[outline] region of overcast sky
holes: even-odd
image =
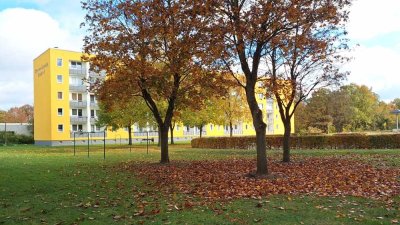
[[[0,0],[0,109],[6,110],[14,106],[20,106],[24,104],[33,104],[33,59],[48,48],[57,46],[62,49],[81,51],[83,33],[78,26],[83,21],[84,13],[80,6],[80,0]],[[400,96],[400,72],[398,68],[400,64],[400,0],[355,0],[351,9],[350,20],[348,26],[349,36],[352,44],[359,44],[351,54],[355,58],[346,67],[351,73],[346,83],[353,83],[366,85],[379,95],[382,100],[389,101]]]

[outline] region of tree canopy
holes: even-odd
[[[215,85],[220,83],[218,73],[212,69],[213,56],[212,39],[207,30],[211,21],[209,14],[212,8],[210,4],[203,4],[205,1],[190,1],[156,0],[128,1],[88,0],[83,3],[83,7],[87,12],[85,25],[89,34],[84,38],[84,52],[95,56],[85,58],[91,62],[93,70],[98,72],[105,71],[108,77],[103,83],[97,86],[97,93],[103,92],[109,94],[119,101],[129,102],[132,97],[138,96],[142,98],[153,115],[161,133],[161,163],[169,163],[168,146],[168,132],[176,106],[180,104],[185,105],[196,105],[205,94],[205,89],[216,90]],[[163,113],[161,110],[162,104],[168,104]]]
[[[313,93],[311,97],[307,99],[305,104],[301,111],[297,113],[296,125],[300,133],[309,131],[320,132],[347,132],[362,131],[385,130],[394,128],[395,124],[395,116],[389,113],[396,108],[394,102],[386,103],[380,100],[377,94],[364,85],[350,84],[343,86],[336,90],[325,89],[321,89]],[[323,118],[330,117],[330,124],[322,123]]]
[[[330,54],[342,45],[333,42],[337,41],[337,34],[345,34],[345,26],[348,16],[347,8],[351,1],[333,0],[279,0],[273,1],[263,0],[257,1],[235,0],[232,1],[219,1],[218,7],[216,32],[224,51],[221,63],[236,79],[239,84],[245,89],[247,102],[251,113],[256,132],[257,148],[257,175],[263,175],[268,174],[266,154],[266,125],[263,119],[263,114],[258,105],[255,95],[257,82],[268,79],[272,81],[270,87],[275,93],[275,97],[280,105],[280,113],[285,125],[285,133],[290,135],[290,119],[293,114],[289,109],[295,109],[298,104],[293,104],[293,99],[305,100],[301,96],[310,93],[315,84],[324,83],[330,79],[324,79],[331,76],[331,72],[336,72],[332,59],[340,59]],[[285,97],[287,106],[284,111],[282,106],[284,102],[280,100],[282,93],[288,90],[282,91],[282,87],[277,80],[281,79],[288,80],[290,92]],[[282,64],[283,70],[287,72],[285,77],[277,76],[278,70],[274,65]],[[245,76],[245,81],[242,81],[235,76],[237,67],[240,67]],[[263,71],[263,67],[267,67],[269,64],[273,68],[268,72]],[[288,151],[284,151],[284,161],[288,161]],[[315,69],[324,71],[321,73],[313,73]]]

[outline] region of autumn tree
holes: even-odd
[[[33,106],[32,106],[28,104],[18,107],[13,107],[8,110],[6,114],[7,120],[7,122],[14,123],[31,123],[33,119]]]
[[[340,110],[336,112],[332,112],[332,108],[331,105],[335,104],[336,107],[340,107],[336,101],[332,103],[332,91],[328,89],[322,88],[312,93],[311,97],[307,101],[306,99],[307,104],[305,108],[302,112],[296,109],[296,114],[302,117],[306,121],[300,121],[298,123],[307,122],[306,126],[306,130],[317,129],[325,133],[329,133],[333,128],[334,119],[333,118],[333,113],[338,114],[343,111]],[[304,115],[299,115],[301,113]]]
[[[391,102],[395,107],[396,109],[400,109],[400,98],[396,98]]]
[[[1,122],[5,122],[6,116],[6,114],[7,112],[3,110],[0,110],[0,120]]]
[[[306,101],[304,108],[301,113],[302,121],[298,122],[304,123],[305,128],[311,128],[315,127],[324,130],[324,124],[320,121],[327,117],[331,118],[332,124],[337,132],[381,130],[388,130],[394,123],[394,116],[390,112],[396,107],[391,103],[388,104],[380,100],[378,95],[369,88],[364,85],[350,84],[342,86],[336,90],[331,90],[322,88],[314,92]]]
[[[245,98],[245,94],[242,88],[233,86],[229,90],[224,96],[215,100],[215,103],[219,111],[223,112],[219,114],[219,118],[214,119],[217,124],[223,124],[229,126],[230,133],[230,137],[234,136],[233,135],[233,124],[250,120],[251,116],[248,109],[245,104],[242,104],[246,101]]]
[[[266,52],[266,63],[267,67],[265,84],[268,91],[273,95],[277,102],[279,113],[284,126],[283,147],[283,162],[290,162],[290,147],[291,121],[298,105],[303,101],[314,91],[324,87],[333,86],[337,86],[346,78],[347,72],[340,72],[340,66],[349,59],[341,55],[348,49],[345,29],[345,24],[348,17],[348,13],[345,7],[350,3],[341,1],[303,1],[304,3],[298,12],[303,14],[303,10],[312,14],[312,18],[309,18],[304,21],[298,19],[293,22],[295,28],[283,34],[276,36],[271,43],[271,50]],[[328,125],[332,123],[332,118],[326,114],[320,117],[320,123],[328,129]]]
[[[395,124],[395,116],[391,113],[395,108],[394,104],[383,102],[385,101],[378,101],[377,106],[375,113],[374,120],[374,130],[388,130],[391,126]]]
[[[114,130],[125,127],[128,129],[129,141],[129,145],[132,145],[132,126],[135,124],[142,127],[144,127],[154,118],[149,116],[150,112],[142,99],[138,97],[132,98],[130,102],[123,102],[115,101],[106,97],[113,97],[103,93],[103,95],[99,96],[100,104],[100,108],[97,122],[95,123],[99,126],[110,126]]]
[[[94,56],[85,58],[90,61],[94,72],[105,71],[108,77],[98,88],[98,92],[113,93],[118,101],[128,101],[135,96],[141,96],[152,113],[160,131],[161,149],[161,163],[169,163],[168,144],[168,132],[173,116],[177,102],[184,104],[193,104],[202,97],[202,90],[219,83],[211,67],[212,58],[215,48],[210,48],[211,42],[211,37],[207,31],[209,29],[211,6],[201,1],[179,0],[149,0],[135,1],[105,0],[85,0],[82,7],[87,12],[85,25],[89,34],[84,38],[84,52]],[[164,113],[160,109],[160,104],[168,104]]]
[[[216,103],[216,99],[214,98],[210,98],[206,100],[202,107],[198,108],[188,108],[182,111],[181,119],[183,124],[187,126],[192,126],[198,128],[200,133],[199,135],[200,139],[202,137],[203,129],[206,124],[213,123],[220,120],[220,111]]]
[[[170,127],[170,144],[174,144],[174,130],[176,126],[180,121],[181,123],[181,112],[177,110],[175,110],[175,113],[174,111],[173,116]]]
[[[306,114],[306,111],[307,107],[306,102],[301,102],[298,106],[296,112],[296,114],[294,114],[295,126],[295,132],[298,134],[302,134],[306,133],[308,126],[309,123],[308,118],[309,115]]]
[[[348,5],[350,1],[333,0],[311,0],[307,1],[303,0],[277,0],[273,1],[265,0],[253,1],[239,0],[219,1],[217,18],[219,22],[216,31],[222,41],[225,51],[221,62],[233,76],[235,76],[238,65],[246,78],[242,83],[238,78],[238,82],[245,90],[246,98],[252,117],[254,126],[256,131],[257,159],[257,175],[264,175],[268,173],[266,154],[266,124],[263,120],[263,114],[258,105],[255,95],[256,87],[256,83],[266,78],[266,73],[262,69],[268,58],[271,51],[277,43],[283,44],[286,43],[289,48],[295,46],[301,49],[307,48],[292,44],[294,43],[301,43],[295,41],[298,35],[306,36],[305,34],[311,35],[315,32],[320,34],[319,30],[333,31],[331,33],[339,32],[343,21],[347,20],[347,13],[343,9]],[[284,118],[286,123],[290,122],[290,118]],[[326,36],[322,36],[320,41],[325,41]],[[287,156],[284,161],[288,161]],[[300,53],[305,53],[295,50]]]
[[[371,91],[373,90],[365,85],[349,84],[341,87],[339,91],[345,95],[349,96],[350,100],[347,107],[351,109],[351,117],[349,123],[344,127],[348,129],[346,130],[354,131],[369,130],[373,130],[375,126],[376,113],[378,108],[379,102],[379,98],[377,94]]]

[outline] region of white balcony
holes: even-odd
[[[87,102],[85,101],[70,101],[70,107],[73,108],[85,108],[87,106]]]
[[[70,91],[81,92],[86,92],[87,90],[87,86],[85,85],[76,85],[70,84],[69,89]]]
[[[88,118],[85,116],[71,116],[70,118],[70,122],[72,123],[81,124],[86,123]]]
[[[70,75],[76,75],[85,76],[86,74],[86,69],[85,67],[81,67],[79,68],[70,68],[69,71]]]

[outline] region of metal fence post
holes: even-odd
[[[88,158],[89,156],[89,135],[91,134],[87,133],[88,137],[87,139],[88,143],[87,145],[88,153]]]
[[[4,131],[5,129],[4,135],[5,147],[7,144],[7,122],[5,122],[5,126]]]
[[[147,131],[147,140],[146,138],[147,142],[147,155],[149,151],[149,131]]]
[[[106,152],[105,154],[105,149],[106,143],[105,142],[106,134],[104,130],[103,133],[103,144],[104,142],[103,147],[104,155],[104,159],[105,161],[105,156]]]
[[[76,132],[73,132],[74,140],[74,157],[76,153],[76,137],[75,139]]]

